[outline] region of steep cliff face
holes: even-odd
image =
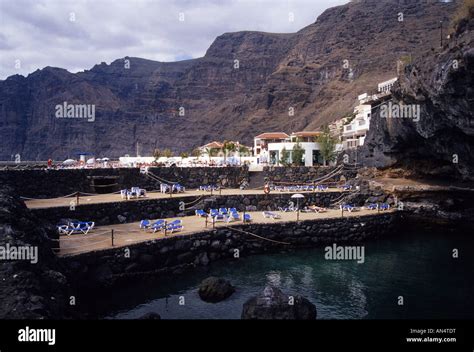
[[[370,130],[366,139],[361,161],[367,165],[380,167],[401,166],[423,176],[438,176],[468,180],[474,180],[474,55],[473,40],[474,18],[464,20],[444,46],[427,52],[406,68],[398,83],[394,88],[392,103],[408,106],[420,106],[420,118],[384,118],[380,107],[374,111]]]
[[[226,33],[218,37],[203,58],[173,63],[164,63],[135,58],[118,59],[109,65],[100,64],[85,72],[73,74],[61,69],[48,68],[32,73],[28,77],[14,76],[0,82],[0,159],[9,160],[17,153],[25,160],[63,159],[78,151],[87,151],[111,157],[135,153],[138,141],[140,154],[151,154],[154,148],[170,148],[176,152],[189,150],[215,139],[238,139],[248,144],[257,133],[273,130],[291,131],[314,128],[352,111],[357,95],[375,87],[378,82],[395,76],[398,58],[409,55],[413,57],[439,43],[439,19],[448,19],[455,6],[451,3],[406,1],[402,4],[395,0],[381,1],[366,0],[328,9],[311,25],[294,34],[278,34],[255,32]],[[55,118],[55,106],[66,101],[70,104],[89,104],[95,106],[95,120]],[[404,20],[398,21],[401,12]]]
[[[51,238],[58,237],[57,232],[41,220],[37,218],[28,210],[23,202],[8,188],[0,187],[0,252],[1,256],[0,275],[1,284],[0,289],[0,319],[27,319],[61,318],[69,316],[68,310],[69,300],[69,285],[67,279],[60,271],[60,266],[57,258],[51,249],[58,246],[57,242],[52,242]],[[22,253],[19,257],[18,253]]]

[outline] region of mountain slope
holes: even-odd
[[[119,59],[109,65],[99,64],[88,71],[73,74],[61,69],[49,68],[34,72],[27,77],[13,76],[0,83],[0,159],[8,160],[17,153],[24,160],[63,159],[78,151],[87,151],[111,157],[135,153],[138,141],[140,154],[151,154],[154,148],[170,148],[176,152],[187,151],[215,139],[237,139],[249,144],[255,134],[273,130],[291,131],[314,128],[351,112],[357,95],[375,87],[377,83],[396,75],[397,60],[410,54],[414,59],[423,51],[439,45],[439,21],[448,19],[455,6],[451,3],[423,3],[415,1],[404,4],[391,1],[359,1],[326,10],[314,23],[296,33],[282,34],[255,32],[226,33],[217,38],[202,58],[178,62],[164,63],[136,58]],[[55,106],[65,101],[71,104],[95,104],[96,116],[94,123],[83,119],[59,119],[55,117]],[[404,17],[404,22],[397,21],[400,11]]]

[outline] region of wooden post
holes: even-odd
[[[212,217],[212,221],[213,229],[215,229],[215,217]]]
[[[111,238],[112,248],[114,245],[114,229],[111,229]]]
[[[207,228],[208,224],[208,216],[206,216],[205,219],[205,228]]]
[[[165,220],[164,223],[164,235],[167,236],[167,220]]]
[[[345,207],[341,206],[341,217],[345,216],[343,215],[344,213],[344,208]]]
[[[243,214],[243,219],[242,220],[244,224],[245,222],[245,209],[244,207]]]
[[[222,189],[223,188],[219,187],[219,196],[223,195],[222,194]]]

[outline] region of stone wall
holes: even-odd
[[[320,166],[316,167],[294,166],[288,167],[264,167],[263,172],[265,176],[268,180],[273,182],[294,183],[310,183],[317,179],[325,176],[334,171],[335,167],[324,167]],[[339,181],[342,174],[347,180],[355,177],[357,173],[356,171],[343,170],[342,173],[337,175],[332,181]]]
[[[241,211],[278,210],[278,207],[287,207],[292,200],[296,204],[290,193],[279,193],[273,192],[268,195],[262,194],[251,195],[213,196],[203,193],[203,198],[193,197],[180,197],[175,195],[171,198],[142,200],[121,200],[120,195],[117,195],[117,202],[112,203],[80,204],[73,211],[68,207],[40,208],[30,210],[37,216],[54,224],[59,223],[61,219],[78,219],[84,221],[94,221],[98,225],[106,225],[129,222],[139,221],[143,219],[153,219],[192,215],[195,209],[226,208],[234,207]],[[300,202],[300,206],[312,204],[328,207],[333,200],[341,196],[341,192],[318,192],[314,193],[306,193],[305,198]],[[183,203],[186,210],[182,210]]]
[[[290,243],[284,244],[263,240],[247,234],[226,228],[219,228],[190,235],[173,235],[168,238],[140,243],[125,247],[81,254],[67,257],[61,259],[70,276],[85,289],[101,286],[110,287],[122,280],[138,279],[144,274],[179,274],[182,270],[204,265],[217,260],[228,259],[234,260],[237,252],[239,258],[254,254],[333,244],[359,244],[366,240],[382,236],[389,236],[394,228],[398,214],[394,213],[381,214],[346,218],[309,220],[308,221],[266,224],[253,224],[234,226],[233,229],[242,230],[276,241]]]
[[[52,170],[43,169],[25,170],[0,170],[0,184],[9,185],[19,196],[35,198],[48,198],[64,196],[75,192],[94,193],[107,193],[134,186],[144,188],[148,190],[159,189],[159,182],[140,173],[139,168],[119,168],[115,169],[74,169]],[[196,188],[203,184],[218,184],[222,186],[231,188],[238,187],[243,178],[248,178],[248,169],[236,167],[212,168],[207,167],[197,168],[190,168],[156,167],[148,170],[161,179],[172,182],[179,182],[187,188]],[[94,187],[94,183],[102,183],[98,187]],[[105,184],[112,184],[112,187],[103,187]]]

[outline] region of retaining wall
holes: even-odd
[[[16,194],[24,197],[39,198],[50,198],[64,196],[75,192],[94,193],[107,193],[134,186],[144,188],[148,190],[159,189],[159,182],[140,173],[140,168],[118,168],[116,169],[73,169],[51,170],[45,169],[23,170],[0,170],[0,183],[10,186]],[[204,184],[216,184],[230,188],[238,187],[243,178],[248,178],[248,167],[224,167],[220,168],[200,167],[179,168],[175,167],[155,167],[148,170],[160,178],[172,182],[179,182],[187,188],[196,188]],[[111,187],[94,187],[94,178],[110,178],[105,184],[116,184]]]
[[[278,210],[278,207],[288,207],[291,201],[296,205],[295,200],[290,198],[292,193],[279,193],[273,192],[267,195],[263,194],[247,195],[239,195],[213,196],[203,193],[203,197],[197,202],[198,197],[180,197],[175,195],[171,198],[140,200],[120,200],[120,195],[117,195],[117,202],[112,203],[80,204],[72,210],[68,207],[59,207],[30,209],[36,216],[57,225],[62,219],[77,219],[83,221],[94,221],[98,225],[106,225],[139,221],[145,219],[169,218],[194,214],[194,209],[227,208],[235,207],[240,211]],[[341,192],[317,192],[313,193],[305,193],[305,198],[300,201],[300,207],[306,204],[314,204],[321,206],[328,207],[333,200],[341,197]]]
[[[174,235],[164,239],[150,241],[119,248],[86,253],[62,258],[62,262],[76,282],[89,286],[112,286],[122,280],[128,280],[133,277],[138,278],[145,274],[176,274],[193,267],[207,265],[211,262],[224,259],[236,260],[249,255],[262,253],[332,244],[359,244],[366,240],[391,234],[396,223],[397,213],[380,214],[346,218],[309,220],[305,221],[268,224],[254,224],[234,226],[233,228],[253,233],[271,240],[289,243],[288,245],[264,240],[226,228],[219,228],[189,235]],[[371,255],[367,250],[365,255]]]

